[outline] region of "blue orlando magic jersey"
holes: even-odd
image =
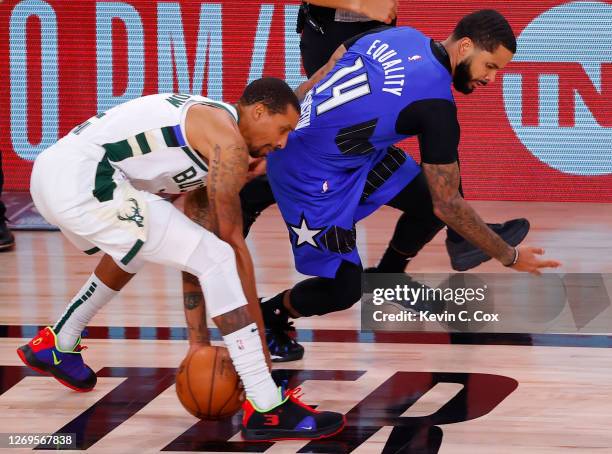
[[[419,173],[420,168],[410,157],[397,148],[389,147],[408,136],[396,133],[396,123],[401,111],[415,102],[428,99],[443,99],[453,102],[450,73],[432,53],[430,38],[410,27],[399,27],[368,34],[356,40],[335,66],[306,96],[302,104],[302,113],[295,132],[291,133],[286,148],[268,156],[268,175],[278,204],[288,228],[298,271],[311,275],[333,278],[342,260],[360,263],[356,246],[355,223],[389,201]]]

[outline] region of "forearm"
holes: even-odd
[[[487,226],[470,204],[461,197],[457,195],[450,203],[439,203],[434,206],[434,211],[436,215],[441,220],[460,234],[468,241],[505,265],[511,264],[514,259],[514,248],[509,245],[500,237]]]
[[[301,84],[295,91],[295,93],[299,100],[301,102],[309,91],[313,88],[315,84],[325,77],[333,68],[338,60],[343,56],[346,51],[345,45],[340,45],[336,50],[330,59],[326,64],[313,74],[311,78]]]
[[[295,93],[300,103],[303,101],[306,95],[314,86],[317,82],[323,78],[326,73],[324,69],[326,67],[322,67],[314,74],[307,80],[301,84],[296,88]]]
[[[245,296],[247,300],[249,311],[258,328],[266,356],[268,356],[266,345],[265,328],[256,288],[254,268],[250,253],[241,235],[240,239],[231,244],[235,252],[237,269]]]

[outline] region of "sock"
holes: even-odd
[[[464,238],[455,231],[449,227],[448,229],[447,227],[447,236],[448,240],[452,242],[457,243],[464,241]]]
[[[118,292],[109,288],[93,273],[73,299],[60,318],[53,327],[53,330],[57,336],[58,347],[62,350],[68,351],[72,351],[83,330],[96,313],[118,293]]]
[[[253,323],[223,337],[223,338],[235,368],[242,381],[248,398],[253,401],[257,408],[264,410],[272,408],[281,402],[281,395],[279,390],[272,378],[267,366],[263,352],[261,341],[256,324]]]
[[[378,266],[377,267],[377,271],[381,273],[403,273],[406,267],[410,261],[413,257],[409,256],[397,251],[390,245],[385,252]]]
[[[277,323],[288,320],[289,314],[286,308],[284,307],[283,302],[284,295],[286,291],[284,291],[273,297],[263,298],[260,300],[263,319],[266,327],[270,327]]]

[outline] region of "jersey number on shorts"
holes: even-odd
[[[352,66],[343,68],[334,73],[327,81],[316,88],[315,93],[319,94],[324,91],[333,86],[331,97],[316,106],[316,115],[320,115],[353,100],[371,93],[367,72],[362,73],[336,85],[337,82],[347,76],[364,68],[363,60],[359,56]]]

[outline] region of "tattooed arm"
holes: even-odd
[[[460,172],[457,157],[460,132],[455,104],[445,100],[429,100],[425,110],[415,110],[412,105],[401,113],[395,128],[409,135],[418,134],[422,161],[422,167],[428,183],[436,216],[460,234],[468,241],[505,265],[510,266],[519,271],[527,271],[538,275],[540,268],[559,266],[558,262],[547,260],[540,260],[535,256],[543,253],[543,249],[527,247],[513,248],[488,227],[472,207],[463,198],[459,192]]]
[[[184,310],[186,322],[188,330],[188,336],[190,347],[196,347],[202,345],[210,345],[209,331],[206,322],[206,316],[205,301],[201,285],[197,277],[187,272],[182,272],[182,283]],[[210,224],[208,210],[208,203],[206,189],[204,188],[188,193],[185,199],[184,210],[186,215],[196,223],[208,229]]]
[[[556,268],[561,264],[553,260],[541,260],[536,257],[545,253],[542,248],[522,246],[516,249],[507,244],[503,239],[490,229],[471,206],[463,198],[458,191],[460,177],[458,163],[451,164],[423,164],[423,169],[426,176],[432,197],[434,212],[440,219],[460,234],[467,240],[498,260],[503,264],[516,270],[539,274],[541,268]]]
[[[451,164],[423,164],[423,169],[430,189],[435,215],[459,233],[466,239],[480,248],[492,257],[496,258],[503,264],[510,264],[514,259],[514,248],[509,245],[490,229],[470,205],[463,199],[458,190],[460,178],[459,166],[456,162]]]
[[[193,145],[208,158],[209,168],[207,183],[207,193],[208,207],[207,216],[208,229],[233,248],[236,258],[237,268],[252,319],[258,326],[264,351],[269,359],[269,354],[266,347],[264,326],[256,290],[253,263],[243,235],[242,214],[239,193],[246,181],[249,164],[249,157],[247,147],[236,125],[223,110],[202,106],[193,106],[188,113],[187,134],[189,142]],[[239,329],[240,319],[236,318],[235,330]],[[214,321],[218,324],[220,316]]]

